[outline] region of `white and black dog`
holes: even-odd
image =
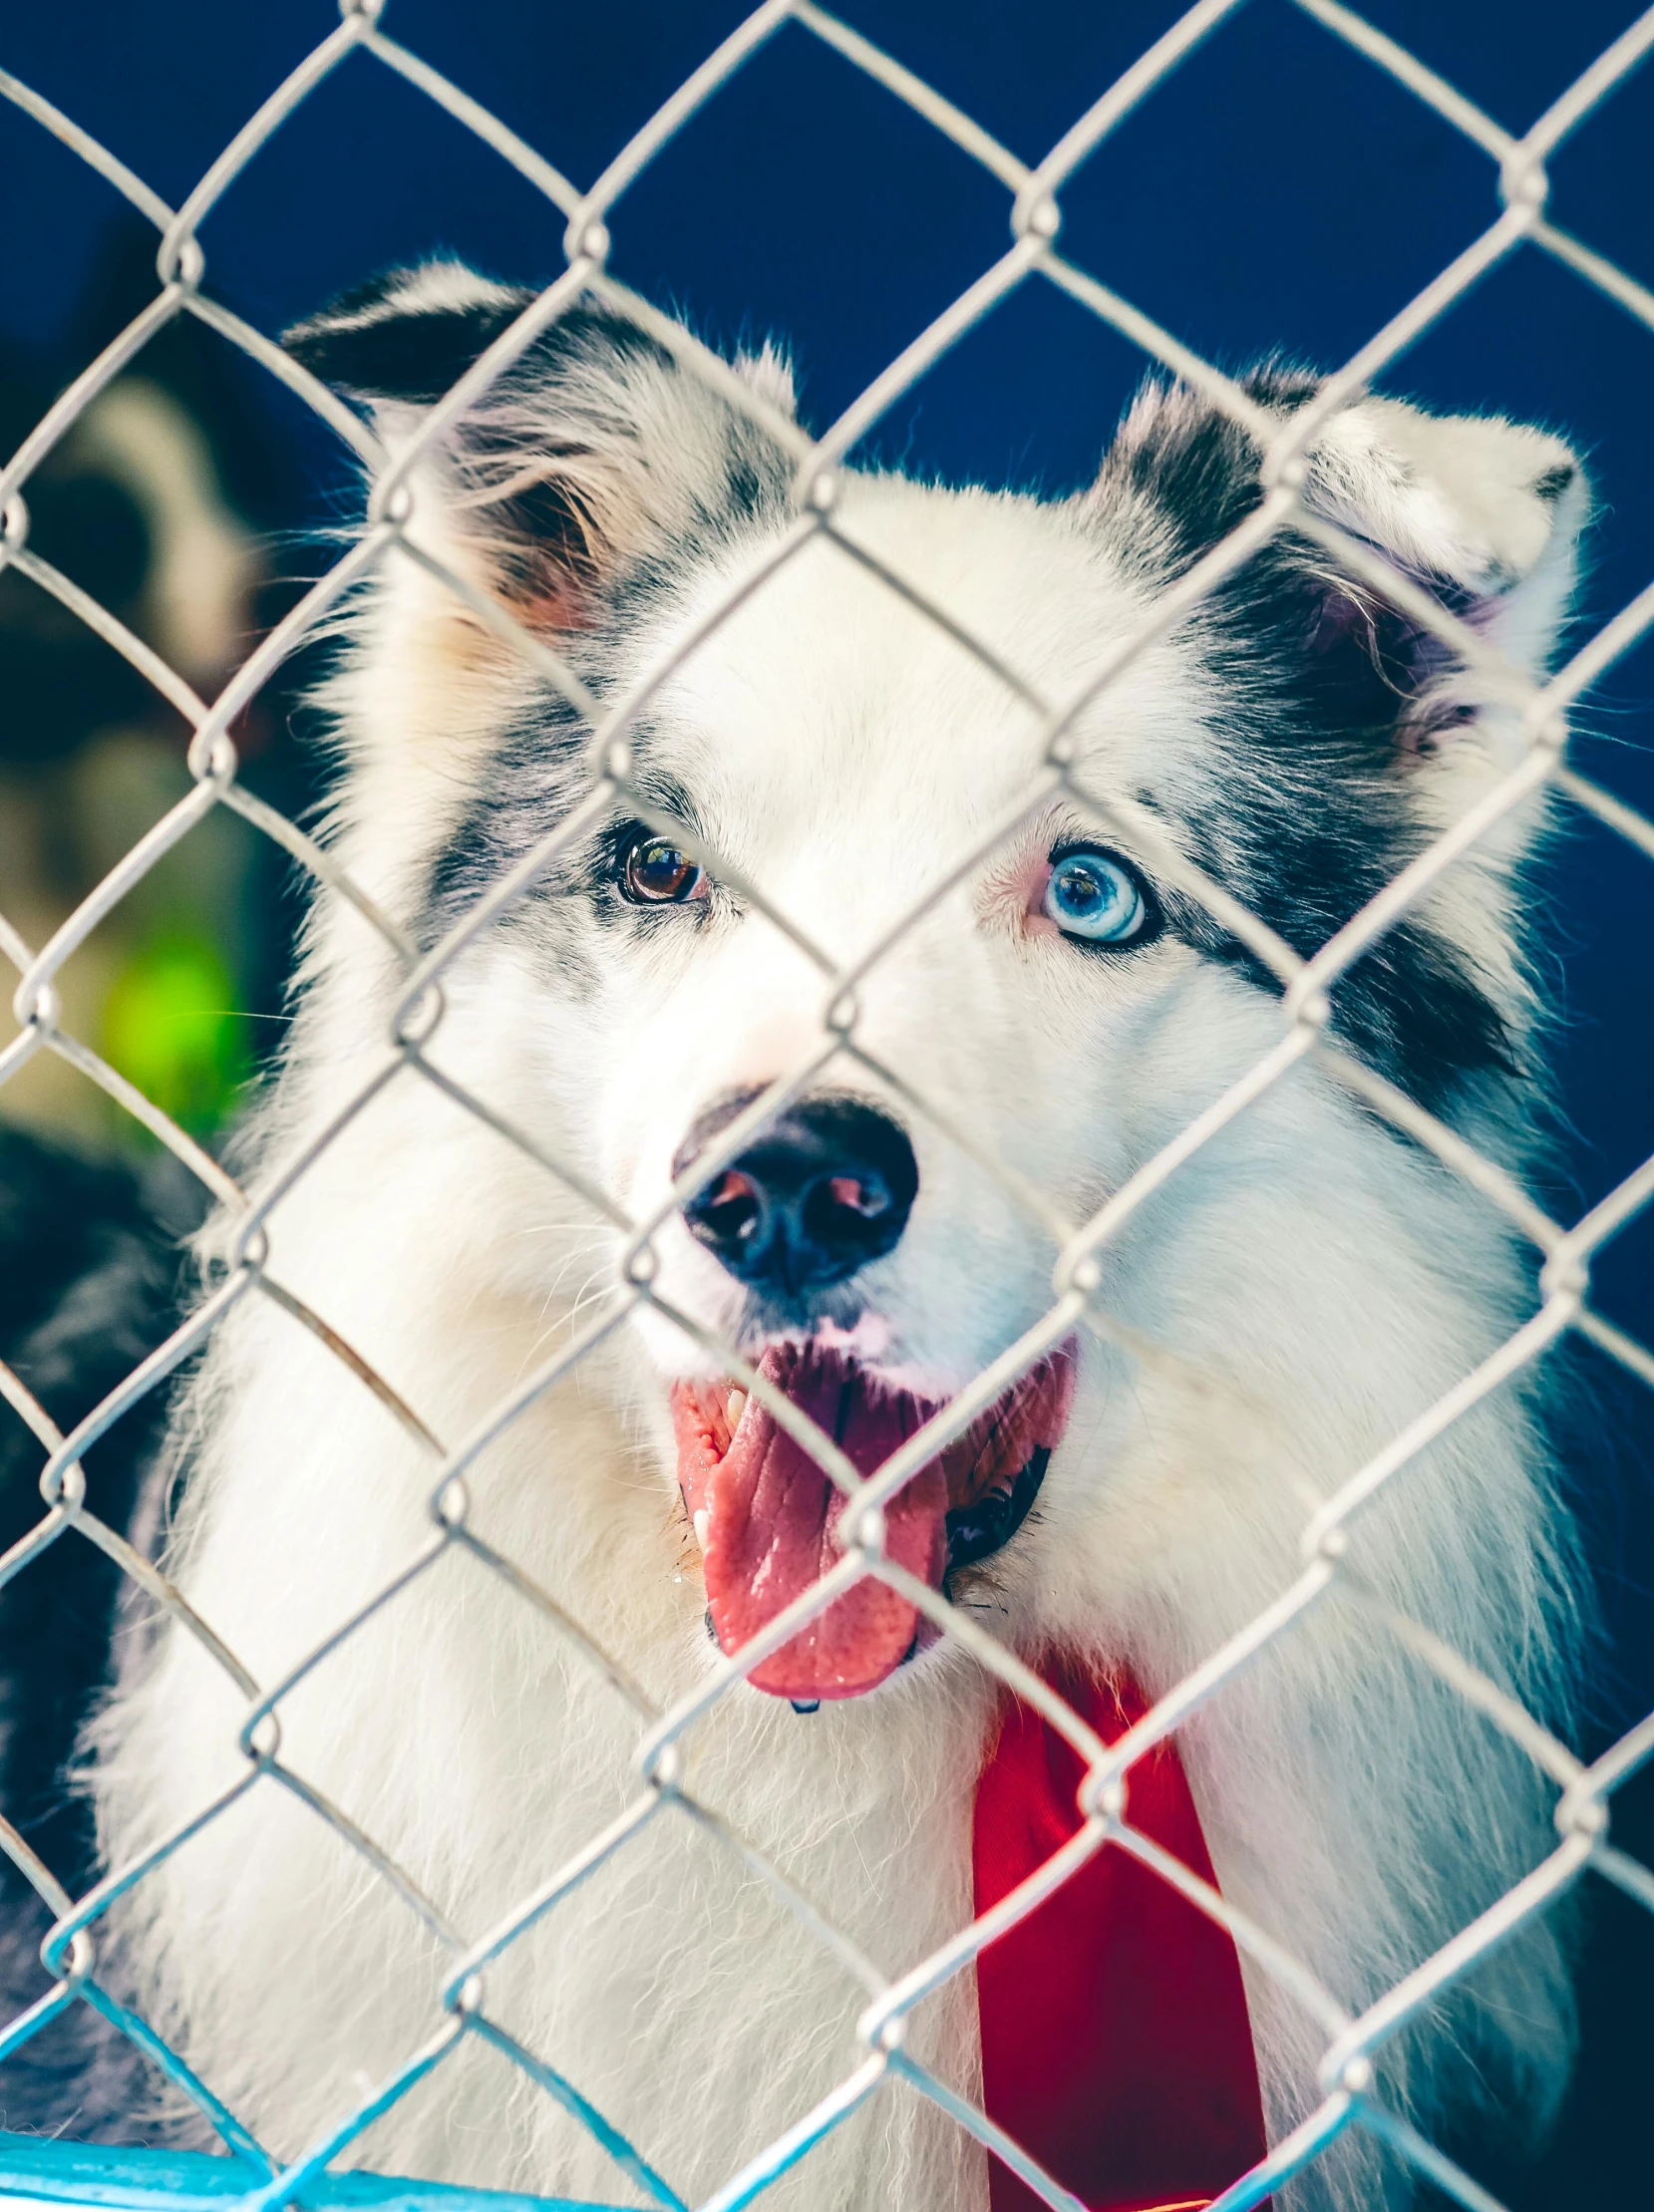
[[[1533,1283],[1499,1214],[1308,1060],[1226,1126],[1104,1249],[1098,1304],[1139,1352],[1087,1332],[1005,1401],[991,1469],[931,1466],[890,1505],[888,1546],[1013,1648],[1166,1689],[1289,1587],[1313,1505],[1464,1376],[1531,1310]],[[1129,663],[1077,725],[1080,783],[1149,812],[1164,837],[1296,948],[1312,951],[1510,767],[1520,723],[1419,631],[1287,530]],[[1280,992],[1249,952],[1098,817],[1059,797],[953,884],[860,980],[856,1042],[1080,1222],[1280,1038]],[[818,536],[703,638],[652,696],[630,740],[642,801],[843,960],[871,946],[1027,792],[1043,758],[1040,722],[978,660],[838,546]],[[623,805],[567,846],[450,971],[432,1062],[638,1219],[744,1101],[822,1048],[822,974],[749,899]],[[864,1469],[1049,1310],[1052,1235],[861,1062],[841,1056],[658,1239],[657,1293],[828,1420]],[[1354,1603],[1314,1611],[1179,1733],[1179,1748],[1222,1890],[1358,2011],[1553,1848],[1549,1795],[1526,1758]],[[794,519],[790,456],[640,327],[584,307],[552,324],[418,470],[411,534],[552,641],[601,700],[618,698],[769,558]],[[500,1433],[471,1472],[472,1524],[666,1705],[805,1586],[834,1554],[826,1484],[685,1334],[646,1308]],[[836,1960],[688,1817],[651,1822],[488,1972],[488,2008],[700,2202],[854,2067],[861,1991]],[[477,1938],[636,1800],[636,1718],[582,1655],[483,1564],[454,1554],[411,1582],[282,1701],[281,1753]],[[327,1319],[449,1443],[466,1436],[611,1296],[623,1235],[431,1083],[403,1074],[313,1161],[270,1216],[269,1272]],[[289,1790],[261,1782],[145,1878],[112,1917],[136,1999],[212,2088],[286,2154],[318,2138],[432,2035],[448,1957],[387,1885]],[[970,1821],[997,1686],[899,1599],[865,1584],[695,1729],[693,1787],[894,1976],[971,1919]],[[177,1417],[170,1572],[261,1683],[278,1681],[430,1543],[431,1460],[326,1347],[253,1295],[225,1319]],[[326,836],[355,880],[428,947],[589,789],[588,730],[524,659],[425,569],[393,556],[353,603],[331,700],[345,767]],[[846,473],[835,522],[1052,699],[1073,697],[1165,588],[1260,501],[1258,448],[1190,391],[1149,384],[1133,404],[1090,491],[1061,501]],[[1570,452],[1543,432],[1368,398],[1331,420],[1312,452],[1305,496],[1537,672],[1564,622],[1587,491]],[[1550,1721],[1565,1724],[1582,1601],[1532,1382],[1481,1403],[1393,1481],[1351,1534],[1351,1569]],[[1523,956],[1524,876],[1539,807],[1506,818],[1336,987],[1333,1031],[1348,1050],[1506,1162],[1532,1142],[1535,1005]],[[1457,1986],[1381,2061],[1381,2094],[1425,2118],[1472,2092],[1541,2117],[1564,2075],[1571,2030],[1561,1937],[1541,1920]],[[96,1729],[95,1788],[107,1861],[126,1864],[241,1775],[239,1696],[185,1634],[164,1627]],[[604,2200],[620,2185],[593,2137],[499,2054],[472,2037],[356,2147],[379,2168]],[[392,448],[531,297],[443,263],[372,283],[292,334],[299,360],[366,403]],[[285,1065],[253,1121],[250,1176],[273,1178],[383,1065],[399,970],[358,913],[326,896],[314,907]],[[774,2190],[777,2206],[957,2212],[987,2204],[986,2154],[929,2101],[895,2085],[830,2132]],[[1271,2138],[1312,2109],[1326,2030],[1270,1975],[1247,1967],[1251,2029]],[[1295,2206],[1399,2206],[1408,2178],[1356,2130],[1291,2188]],[[969,1974],[915,2013],[909,2044],[959,2093],[980,2093]],[[735,367],[774,408],[792,407],[787,370],[770,352]],[[1314,384],[1270,371],[1251,390],[1282,421]]]

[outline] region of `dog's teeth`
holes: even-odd
[[[704,1551],[707,1543],[710,1524],[710,1512],[708,1508],[702,1507],[696,1511],[693,1517],[693,1523],[698,1542]]]
[[[730,1390],[727,1403],[727,1420],[732,1435],[739,1424],[747,1402],[747,1392],[738,1388]]]

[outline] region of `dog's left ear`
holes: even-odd
[[[1333,418],[1312,450],[1305,494],[1311,507],[1382,549],[1404,570],[1426,583],[1528,674],[1541,675],[1554,650],[1576,579],[1577,543],[1591,504],[1583,472],[1567,445],[1542,430],[1494,417],[1438,417],[1396,400],[1371,398]]]
[[[705,546],[788,504],[794,469],[780,443],[639,325],[604,309],[577,304],[548,326],[435,445],[414,474],[414,534],[537,626],[554,631],[598,624],[610,593],[676,547]],[[442,260],[375,278],[285,334],[286,349],[317,377],[367,405],[392,452],[536,296]],[[769,348],[732,366],[770,408],[791,416],[793,389],[785,364]]]
[[[1565,443],[1543,431],[1491,417],[1437,417],[1399,401],[1369,397],[1332,418],[1309,452],[1303,495],[1309,508],[1373,548],[1532,676],[1542,674],[1555,648],[1575,581],[1577,540],[1591,503],[1582,470]],[[1335,556],[1290,527],[1215,587],[1206,609],[1213,651],[1257,693],[1292,701],[1292,723],[1310,739],[1318,722],[1349,764],[1373,772],[1475,748],[1489,770],[1508,764],[1520,726],[1439,639],[1340,567]],[[1260,503],[1259,449],[1248,434],[1185,388],[1150,385],[1134,401],[1087,504],[1111,520],[1135,567],[1164,575],[1181,574]],[[1284,423],[1316,390],[1314,380],[1267,369],[1248,380],[1250,395]]]

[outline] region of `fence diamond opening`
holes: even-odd
[[[49,101],[2,72],[0,92],[95,170],[158,230],[156,297],[59,398],[0,474],[1,557],[117,650],[189,724],[192,786],[38,950],[0,917],[21,1034],[0,1058],[0,1084],[42,1051],[60,1056],[133,1115],[238,1217],[230,1264],[201,1306],[67,1436],[4,1366],[0,1391],[46,1451],[39,1523],[0,1560],[3,1584],[60,1541],[93,1543],[184,1627],[245,1699],[242,1777],[183,1830],[77,1899],[3,1818],[0,1843],[56,1916],[42,1953],[56,1986],[0,2033],[1,2059],[69,2005],[90,2004],[127,2034],[204,2114],[246,2171],[249,2204],[284,2203],[469,2037],[489,2040],[587,2127],[652,2202],[682,2208],[670,2183],[564,2077],[490,2018],[487,1970],[526,1929],[653,1820],[692,1819],[740,1858],[865,1988],[860,2059],[828,2097],[716,2192],[704,2212],[735,2212],[867,2098],[898,2077],[940,2105],[1056,2208],[1079,2206],[1014,2140],[930,2073],[903,2046],[909,2012],[1106,1845],[1133,1852],[1223,1926],[1262,1973],[1286,1981],[1326,2031],[1319,2106],[1217,2202],[1223,2212],[1254,2204],[1350,2128],[1367,2128],[1463,2206],[1487,2212],[1489,2194],[1378,2098],[1371,2056],[1442,1989],[1590,1870],[1654,1912],[1654,1876],[1608,1840],[1612,1792],[1654,1749],[1654,1713],[1589,1766],[1419,1623],[1390,1622],[1420,1660],[1519,1745],[1556,1787],[1556,1846],[1543,1865],[1354,2019],[1289,1952],[1133,1829],[1123,1785],[1133,1765],[1340,1585],[1346,1527],[1447,1426],[1571,1331],[1654,1390],[1654,1355],[1592,1310],[1591,1259],[1654,1195],[1654,1156],[1571,1224],[1552,1219],[1503,1170],[1331,1041],[1328,990],[1458,860],[1542,787],[1654,859],[1654,825],[1568,765],[1567,710],[1654,622],[1654,581],[1541,683],[1362,544],[1300,503],[1305,454],[1325,425],[1493,266],[1524,249],[1550,255],[1654,332],[1654,293],[1547,218],[1546,159],[1654,47],[1654,9],[1641,16],[1518,138],[1338,0],[1294,0],[1324,30],[1431,108],[1493,163],[1494,218],[1282,426],[1228,379],[1059,250],[1062,186],[1101,143],[1242,0],[1198,0],[1030,166],[900,63],[810,0],[768,0],[705,60],[585,190],[381,27],[383,0],[344,0],[341,22],[260,106],[176,210]],[[821,1047],[732,1122],[653,1216],[638,1220],[430,1063],[449,966],[550,861],[618,804],[683,838],[632,783],[627,731],[654,692],[733,609],[727,605],[626,697],[604,709],[542,640],[404,536],[415,463],[551,323],[582,298],[619,308],[787,448],[797,463],[795,524],[745,598],[816,538],[830,539],[968,651],[1041,721],[1045,767],[1024,799],[958,866],[979,862],[1035,806],[1061,790],[1114,820],[1273,973],[1282,990],[1274,1048],[1087,1219],[1074,1221],[858,1040],[857,984],[948,886],[936,885],[882,941],[846,965],[797,930],[771,887],[746,882],[713,851],[692,851],[795,942],[821,975]],[[1536,1310],[1493,1354],[1336,1488],[1303,1525],[1301,1573],[1112,1747],[971,1618],[882,1555],[882,1505],[909,1474],[1078,1327],[1107,1330],[1097,1254],[1153,1192],[1307,1055],[1500,1208],[1542,1259]],[[679,1705],[659,1712],[585,1630],[471,1526],[466,1471],[493,1437],[643,1304],[710,1345],[654,1288],[651,1238],[815,1074],[843,1057],[858,1062],[994,1176],[1060,1246],[1045,1317],[867,1481],[730,1346],[718,1356],[855,1500],[841,1563]],[[1148,644],[1288,523],[1520,704],[1526,745],[1518,766],[1307,959],[1173,850],[1149,817],[1080,787],[1069,734],[1078,714]],[[1263,503],[1159,600],[1081,698],[1049,698],[838,527],[835,473],[852,446],[966,331],[1020,285],[1052,283],[1251,432],[1265,451]],[[608,273],[609,227],[630,184],[716,89],[789,23],[825,43],[983,166],[1008,192],[1011,245],[815,440],[683,331]],[[1087,1765],[1076,1841],[1000,1904],[892,1983],[689,1788],[679,1743],[701,1715],[842,1591],[869,1575],[892,1587],[1063,1734]],[[564,215],[566,268],[484,354],[391,460],[362,421],[260,332],[207,295],[198,227],[232,180],[324,78],[357,51],[393,71],[485,142]],[[375,1841],[281,1759],[281,1702],[379,1607],[463,1549],[599,1666],[636,1715],[636,1788],[629,1809],[489,1932],[457,1928]],[[315,839],[240,786],[231,725],[365,572],[395,559],[419,560],[586,718],[594,784],[583,803],[424,956]],[[258,1684],[234,1656],[235,1622],[211,1622],[87,1504],[81,1458],[99,1436],[193,1354],[232,1305],[270,1298],[309,1328],[417,1439],[429,1461],[430,1540],[391,1583],[280,1682]],[[107,1907],[244,1793],[292,1790],[390,1885],[452,1956],[431,2039],[292,2163],[281,2167],[151,2028],[100,1985],[96,1937]],[[333,1124],[249,1199],[219,1163],[61,1023],[55,977],[80,944],[164,855],[215,807],[231,807],[364,917],[395,954],[403,979],[378,1071]],[[375,474],[367,529],[208,702],[108,611],[29,547],[30,475],[153,336],[177,316],[194,316],[299,396]],[[433,1083],[596,1208],[626,1239],[612,1297],[595,1318],[469,1436],[445,1439],[272,1272],[270,1209],[397,1073]]]

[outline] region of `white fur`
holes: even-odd
[[[1024,1654],[1061,1644],[1165,1689],[1291,1584],[1307,1512],[1509,1332],[1529,1294],[1496,1216],[1305,1066],[1202,1151],[1106,1251],[1102,1306],[1160,1350],[1143,1363],[1087,1337],[1077,1410],[1034,1516],[992,1567],[980,1617]],[[655,752],[696,795],[714,843],[835,953],[856,955],[1030,783],[1038,731],[974,661],[827,542],[815,542],[714,634],[650,705]],[[1354,1607],[1329,1601],[1178,1737],[1222,1887],[1357,2009],[1433,1950],[1550,1848],[1546,1799],[1525,1761]],[[857,2063],[855,1984],[691,1820],[668,1807],[487,1975],[487,2010],[602,2107],[696,2203]],[[466,1555],[433,1564],[281,1704],[281,1758],[346,1809],[475,1939],[632,1801],[636,1719],[542,1617]],[[865,979],[859,1040],[1080,1219],[1279,1036],[1276,1003],[1173,940],[1118,968],[1024,929],[1017,881],[1075,815],[1059,805],[933,908]],[[409,1912],[311,1812],[269,1780],[146,1879],[115,1916],[128,1973],[152,2019],[276,2150],[297,2153],[436,2031],[443,1957]],[[275,1208],[268,1268],[352,1342],[451,1443],[506,1397],[606,1296],[616,1239],[544,1173],[414,1076],[400,1075]],[[528,919],[495,928],[454,968],[433,1057],[473,1092],[639,1210],[655,1203],[699,1106],[793,1066],[821,1039],[821,978],[775,929],[756,917],[635,945],[592,938],[583,990],[562,984]],[[286,1315],[252,1294],[225,1321],[177,1422],[191,1477],[169,1546],[170,1571],[263,1683],[277,1679],[421,1551],[431,1464],[362,1386]],[[970,1798],[992,1700],[974,1665],[948,1647],[810,1721],[743,1687],[695,1731],[690,1785],[897,1975],[968,1920]],[[705,1359],[648,1315],[521,1414],[474,1470],[475,1523],[666,1704],[710,1666],[698,1570],[674,1490],[665,1384]],[[1548,1711],[1569,1558],[1528,1390],[1484,1405],[1388,1486],[1351,1544],[1361,1579]],[[526,678],[441,590],[403,563],[364,601],[336,702],[349,760],[331,842],[359,882],[403,912]],[[848,477],[840,521],[1056,698],[1076,690],[1145,603],[1079,505]],[[1509,425],[1438,423],[1380,401],[1338,419],[1326,443],[1343,509],[1454,574],[1489,562],[1534,579],[1538,614],[1514,591],[1501,616],[1537,663],[1560,612],[1565,549],[1522,484],[1539,468]],[[933,1393],[960,1387],[1047,1307],[1053,1246],[987,1176],[913,1115],[922,1193],[906,1237],[868,1282],[897,1375]],[[591,2139],[496,2052],[468,2046],[350,2152],[381,2169],[611,2200],[625,2187]],[[185,1636],[165,1628],[103,1724],[97,1785],[105,1847],[122,1864],[236,1777],[239,1700]],[[256,1178],[274,1175],[382,1063],[394,975],[358,915],[317,905],[290,1054],[251,1138]],[[1569,2034],[1558,1944],[1544,1928],[1498,1955],[1385,2070],[1385,2094],[1428,2117],[1456,2048],[1535,2107],[1555,2092]],[[983,2153],[911,2091],[890,2085],[774,2189],[776,2207],[982,2212]],[[1207,682],[1176,634],[1138,658],[1083,723],[1087,779],[1121,793],[1200,776]],[[631,446],[580,463],[624,530],[670,525],[700,460],[695,442],[652,439],[644,400]],[[1265,1975],[1247,1972],[1271,2133],[1311,2108],[1323,2035]],[[622,643],[614,680],[644,669],[765,551],[755,528]],[[1402,2173],[1353,2136],[1296,2186],[1295,2206],[1401,2205]],[[961,2094],[980,2095],[970,1975],[918,2011],[912,2042]],[[663,1292],[717,1329],[733,1321],[734,1287],[677,1224],[660,1234]],[[1457,813],[1498,770],[1497,746],[1476,727],[1416,772],[1420,807]],[[1493,909],[1440,900],[1523,1018],[1503,893]],[[1373,513],[1375,454],[1408,461],[1403,519]],[[466,558],[434,477],[422,484],[422,529]]]

